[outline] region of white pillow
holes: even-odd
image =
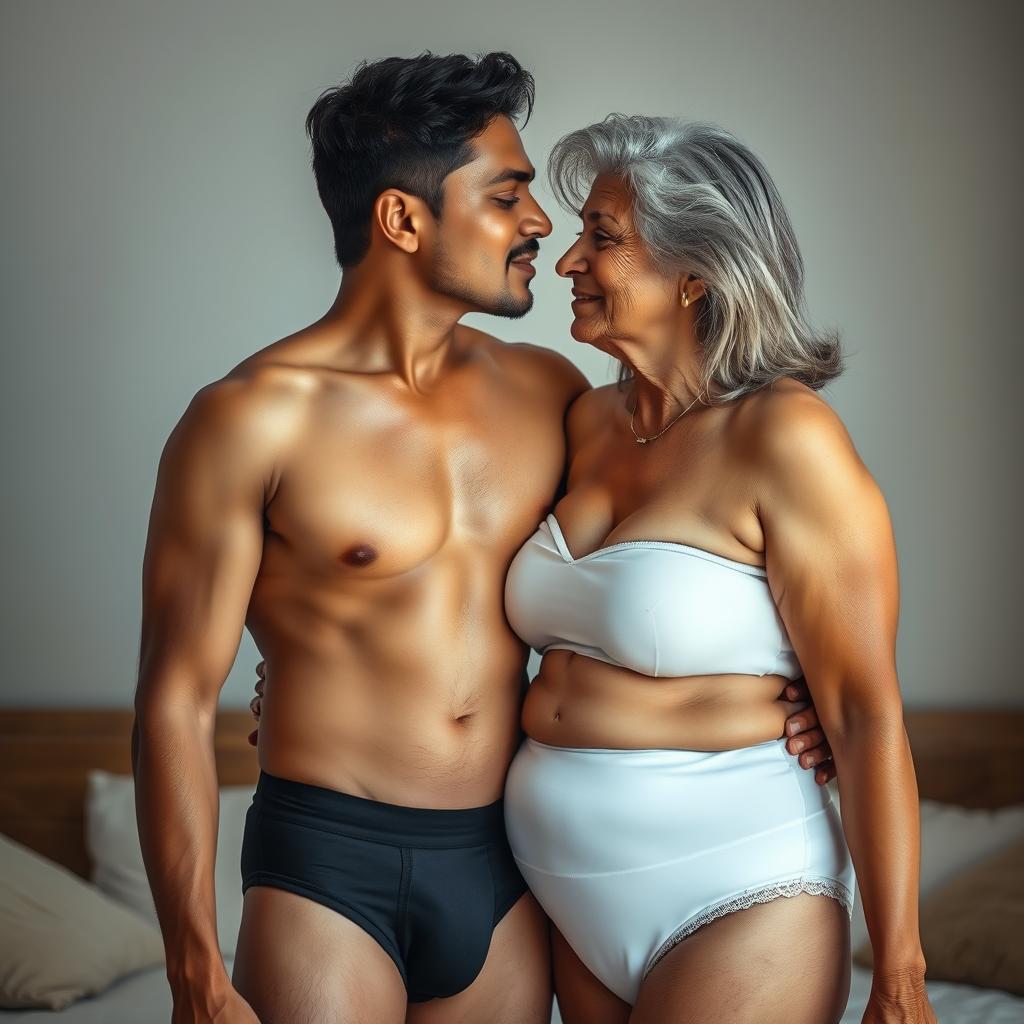
[[[161,934],[154,927],[112,901],[73,873],[6,837],[0,835],[0,1008],[45,1007],[58,1010],[84,995],[97,994],[126,974],[164,962]]]
[[[100,890],[139,913],[155,924],[157,920],[153,899],[145,871],[137,829],[133,778],[99,771],[89,773],[85,812],[87,848],[94,864],[92,879]],[[218,840],[215,864],[215,887],[218,941],[222,953],[233,957],[241,918],[242,904],[240,861],[245,815],[252,799],[254,786],[220,787]]]
[[[962,870],[972,867],[1024,836],[1024,804],[994,810],[970,809],[923,799],[920,803],[921,842],[920,897],[924,898]],[[851,924],[851,948],[856,951],[868,938],[858,886]],[[833,792],[838,807],[838,794]]]

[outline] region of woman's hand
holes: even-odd
[[[893,530],[885,500],[834,412],[812,393],[784,388],[765,395],[751,443],[758,445],[765,476],[756,501],[764,534],[768,580],[794,651],[813,688],[814,699],[837,762],[843,766],[841,820],[856,875],[875,960],[875,975],[864,1021],[873,1024],[930,1024],[935,1020],[925,993],[919,926],[920,809],[910,745],[904,725],[895,654],[899,611],[899,578]]]
[[[256,696],[251,699],[249,706],[252,714],[257,723],[257,727],[248,736],[248,741],[252,746],[257,746],[258,740],[258,725],[261,712],[261,703],[264,692],[266,677],[266,665],[265,660],[261,660],[256,667],[257,681],[255,687]]]
[[[936,1024],[937,1018],[929,1002],[925,986],[924,971],[922,969],[890,975],[874,975],[869,998],[861,1024]]]
[[[790,754],[798,755],[798,762],[805,770],[816,766],[815,781],[822,786],[838,776],[830,747],[822,729],[805,680],[801,677],[787,685],[780,696],[780,700],[797,705],[785,721],[784,734],[788,737],[786,747]]]

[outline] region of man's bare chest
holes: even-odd
[[[373,578],[410,572],[442,552],[462,548],[483,550],[496,559],[509,559],[550,506],[563,471],[564,442],[559,412],[525,402],[497,401],[487,409],[455,410],[452,415],[416,417],[381,408],[368,408],[365,417],[323,418],[294,445],[266,511],[267,530],[307,564],[342,574]]]

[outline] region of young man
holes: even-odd
[[[509,54],[421,57],[363,65],[348,84],[323,94],[307,118],[318,190],[332,223],[343,278],[335,304],[319,322],[266,348],[197,394],[166,445],[159,472],[145,563],[142,649],[134,741],[140,834],[165,941],[177,1022],[483,1022],[524,1024],[549,1020],[551,1003],[547,926],[506,848],[500,801],[505,773],[518,743],[525,651],[506,623],[502,602],[504,574],[517,549],[551,506],[564,469],[563,414],[588,383],[566,359],[541,347],[505,344],[457,322],[470,310],[518,318],[529,310],[533,258],[552,225],[529,191],[534,174],[514,123],[533,106],[533,80]],[[262,711],[259,748],[262,777],[247,822],[243,860],[244,912],[232,980],[217,949],[213,886],[217,796],[212,736],[217,700],[247,624],[274,679]]]

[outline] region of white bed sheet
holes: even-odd
[[[0,1011],[1,1024],[169,1024],[171,1011],[171,1000],[163,969],[155,968],[124,978],[98,997],[82,1000],[61,1011]],[[940,1024],[1021,1024],[1024,1020],[1024,1000],[1002,992],[932,981],[927,986]],[[871,972],[854,967],[850,1001],[840,1024],[859,1024],[870,989]],[[557,1009],[553,1017],[554,1024],[561,1024]]]
[[[1024,1020],[1024,1000],[1003,991],[942,982],[928,982],[926,987],[939,1024],[1022,1024]],[[852,974],[850,1000],[840,1024],[859,1024],[870,992],[872,972],[855,966]]]
[[[0,1011],[0,1023],[5,1024],[84,1024],[170,1024],[172,1003],[164,966],[159,966],[132,974],[120,980],[98,996],[81,999],[60,1011],[44,1010],[21,1011],[17,1010]]]

